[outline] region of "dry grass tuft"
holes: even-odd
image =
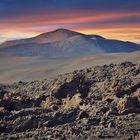
[[[63,103],[64,109],[68,109],[78,107],[80,104],[82,100],[81,98],[81,94],[80,93],[76,93],[72,98],[68,97],[66,99],[65,98]]]

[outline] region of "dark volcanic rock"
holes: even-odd
[[[125,62],[120,64],[114,64],[92,67],[87,69],[79,70],[62,75],[58,75],[55,79],[47,79],[40,81],[34,81],[29,83],[25,83],[21,81],[8,86],[4,85],[0,85],[0,139],[82,139],[110,139],[114,140],[119,139],[139,139],[140,127],[140,65],[129,62]]]
[[[83,111],[80,112],[78,117],[80,118],[78,119],[86,118],[90,117],[89,116],[87,112]]]
[[[124,98],[118,102],[118,109],[122,115],[123,114],[136,113],[140,113],[140,100],[139,102],[138,97],[126,97]]]

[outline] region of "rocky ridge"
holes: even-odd
[[[45,140],[58,139],[95,139],[118,140],[116,139],[129,140],[140,139],[140,65],[129,62],[125,62],[120,64],[113,64],[101,66],[97,66],[85,69],[75,71],[61,75],[59,75],[55,78],[51,79],[45,79],[41,81],[25,82],[20,81],[11,85],[0,85],[0,139],[40,139]]]

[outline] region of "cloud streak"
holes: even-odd
[[[138,42],[140,42],[137,37],[140,33],[140,28],[139,30],[140,22],[140,12],[139,8],[140,0],[129,0],[125,1],[119,0],[115,1],[109,0],[73,0],[69,1],[65,0],[50,0],[26,0],[22,1],[16,0],[0,0],[0,25],[1,33],[7,35],[7,39],[16,37],[19,38],[34,36],[41,33],[53,30],[59,28],[66,28],[89,34],[100,34],[104,36],[118,39],[127,40]],[[0,38],[1,43],[3,40],[3,38]]]

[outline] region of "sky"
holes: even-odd
[[[131,41],[138,43],[140,43],[140,0],[0,0],[0,43],[6,40],[11,40],[15,39],[32,37],[42,33],[54,30],[60,28],[64,28],[69,29],[87,34],[97,34],[111,39],[115,39]]]

